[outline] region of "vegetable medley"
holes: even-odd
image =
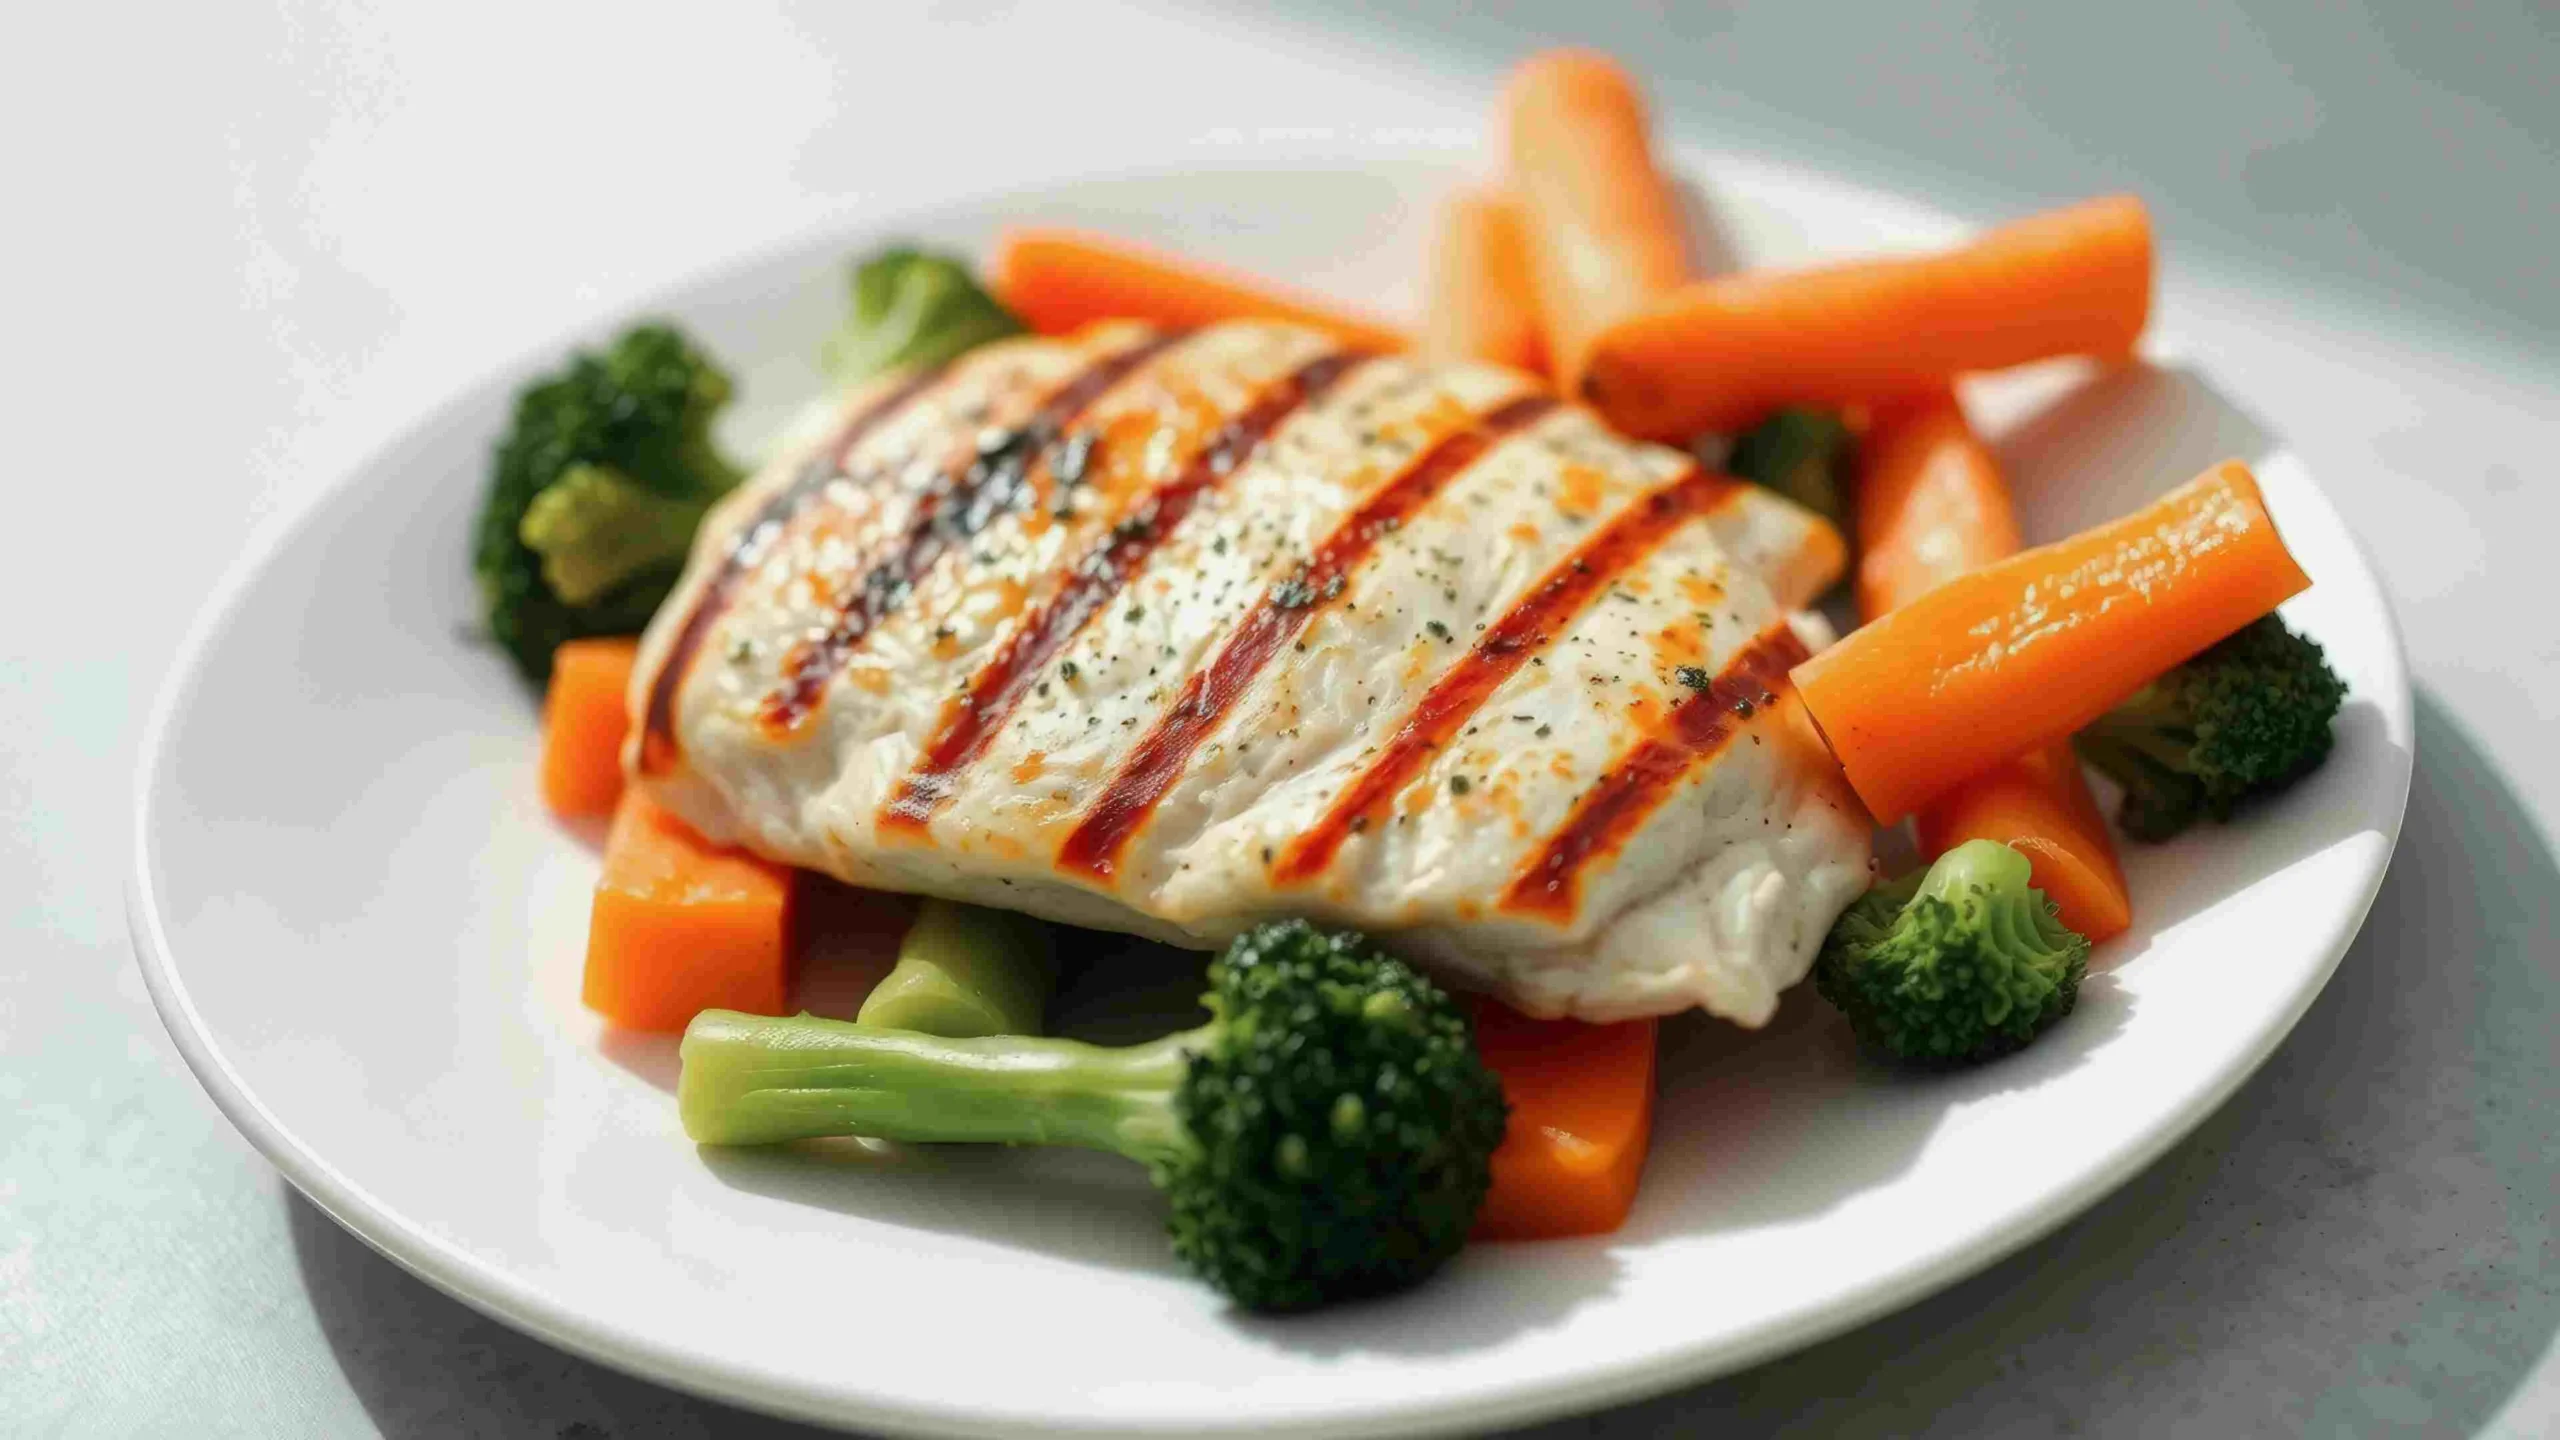
[[[2224,463],[2119,521],[2026,549],[2005,480],[1952,388],[1960,377],[2059,356],[2128,357],[2148,320],[2153,264],[2149,218],[2135,199],[2102,199],[2000,228],[1937,255],[1699,276],[1634,82],[1605,57],[1562,51],[1523,64],[1502,99],[1503,180],[1445,203],[1416,334],[1323,299],[1085,233],[1026,228],[1001,242],[983,287],[964,258],[894,247],[853,267],[847,315],[819,358],[837,385],[947,360],[988,341],[1130,319],[1177,328],[1256,318],[1314,327],[1350,345],[1539,371],[1629,435],[1688,446],[1849,532],[1857,629],[1795,668],[1791,686],[1874,819],[1911,822],[1923,863],[1848,906],[1814,960],[1814,986],[1871,1054],[1920,1068],[1982,1064],[2031,1044],[2070,1015],[2095,950],[2132,923],[2117,837],[2154,844],[2246,811],[2322,763],[2346,686],[2274,608],[2307,586],[2245,466]],[[679,1111],[700,1144],[766,1144],[817,1136],[1090,1146],[1144,1163],[1165,1197],[1174,1252],[1242,1307],[1290,1311],[1392,1290],[1423,1279],[1468,1241],[1614,1230],[1633,1204],[1651,1126],[1657,1022],[1534,1021],[1487,999],[1464,1003],[1365,935],[1288,919],[1249,929],[1206,967],[1207,1024],[1119,1050],[1041,1034],[1062,959],[1051,927],[1023,916],[930,899],[856,1019],[785,1014],[802,885],[791,869],[708,841],[624,781],[637,635],[674,587],[704,515],[744,477],[712,434],[732,384],[716,360],[670,323],[646,322],[524,387],[495,456],[472,558],[490,634],[529,681],[548,684],[542,794],[561,815],[614,816],[594,904],[584,999],[614,1025],[685,1032]],[[2110,827],[2087,771],[2120,792]]]

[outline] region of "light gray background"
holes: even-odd
[[[2061,1233],[1914,1309],[1742,1376],[1542,1433],[1907,1434],[2560,1433],[2560,1073],[2553,819],[2560,811],[2552,536],[2560,533],[2559,14],[2530,4],[2047,5],[1682,7],[1676,18],[1591,3],[1376,13],[1349,0],[1292,9],[1095,5],[530,7],[420,4],[52,6],[14,16],[0,49],[0,371],[13,422],[0,633],[0,1434],[663,1437],[799,1433],[575,1361],[442,1298],[372,1254],[290,1193],[195,1088],[142,995],[119,913],[138,722],[198,601],[258,521],[312,493],[429,397],[668,276],[820,221],[1041,174],[1195,157],[1237,138],[1320,149],[1327,133],[1475,126],[1504,64],[1569,30],[1635,59],[1679,135],[1776,153],[1985,219],[2106,188],[2138,188],[2154,201],[2185,332],[2211,339],[2217,379],[2294,442],[2372,548],[2399,604],[2420,685],[2416,782],[2400,852],[2362,939],[2275,1061],[2189,1141]]]

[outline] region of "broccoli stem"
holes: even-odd
[[[679,1108],[687,1135],[700,1144],[740,1145],[848,1134],[910,1142],[982,1142],[1070,1145],[1113,1152],[1151,1164],[1191,1154],[1194,1144],[1176,1112],[1174,1097],[1193,1053],[1210,1044],[1214,1025],[1119,1049],[1053,1038],[944,1038],[812,1016],[775,1018],[712,1010],[695,1017],[683,1040]]]
[[[896,965],[863,1002],[857,1020],[864,1025],[950,1037],[1039,1034],[1055,977],[1055,959],[1047,926],[1027,916],[939,899],[926,899],[900,944]]]

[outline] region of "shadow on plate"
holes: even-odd
[[[725,1440],[801,1440],[823,1433],[688,1396],[568,1354],[453,1300],[382,1257],[287,1186],[279,1185],[290,1241],[312,1313],[342,1375],[374,1426],[388,1440],[439,1440],[452,1436],[538,1436],[548,1440],[606,1440],[620,1436],[721,1437]]]
[[[2028,1435],[2087,1427],[2180,1434],[2475,1433],[2486,1429],[2560,1336],[2560,1286],[2549,1260],[2560,1151],[2552,1145],[2548,1094],[2560,1055],[2551,1017],[2560,1014],[2560,865],[2524,802],[2437,700],[2418,693],[2416,774],[2401,843],[2368,922],[2324,992],[2267,1066],[2184,1142],[2079,1219],[1976,1276],[1853,1333],[1701,1387],[1529,1432],[1545,1437],[1665,1433],[1708,1421],[1720,1435],[1811,1433],[1842,1437]]]

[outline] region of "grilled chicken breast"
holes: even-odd
[[[1626,443],[1513,371],[1348,353],[1314,331],[1236,323],[1177,336],[1131,326],[1002,343],[852,397],[836,426],[741,489],[703,528],[688,575],[642,642],[629,766],[657,798],[712,837],[864,886],[948,896],[1204,948],[1272,915],[1301,914],[1363,926],[1448,978],[1538,1015],[1611,1019],[1697,1007],[1761,1024],[1868,873],[1868,824],[1788,690],[1786,671],[1825,637],[1793,612],[1837,577],[1843,546],[1818,517],[1664,449]]]

